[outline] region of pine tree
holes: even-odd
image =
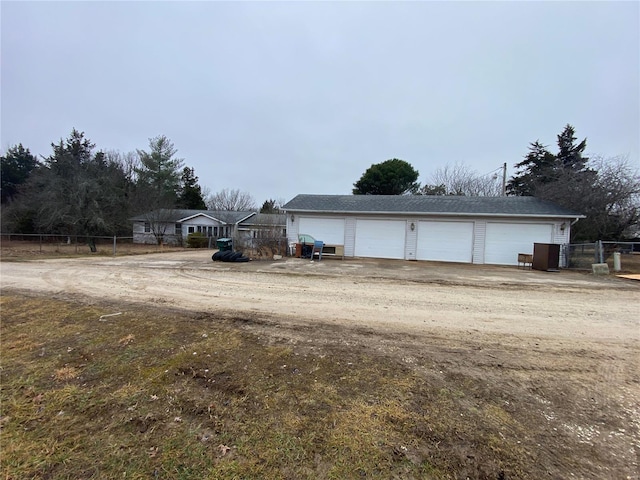
[[[180,187],[181,171],[184,160],[175,158],[176,150],[172,142],[165,135],[160,135],[149,140],[150,151],[138,150],[141,166],[135,169],[138,179],[138,185],[152,205],[158,208],[174,208],[176,204]]]
[[[31,173],[36,167],[38,163],[36,159],[31,153],[28,148],[25,149],[21,143],[8,149],[5,155],[0,158],[0,179],[1,203],[6,203],[15,197],[18,193],[19,187],[25,183]]]
[[[536,190],[540,184],[545,184],[554,181],[557,177],[559,173],[558,169],[557,158],[539,141],[535,141],[530,144],[528,153],[525,157],[523,161],[515,165],[518,172],[508,183],[506,187],[508,195],[525,196],[531,196],[535,195]]]
[[[570,170],[574,172],[584,171],[588,158],[582,156],[586,146],[586,138],[582,140],[579,144],[575,144],[576,140],[574,127],[569,124],[568,123],[562,133],[557,136],[557,143],[559,151],[557,155],[557,159],[561,167],[566,170]]]
[[[194,169],[189,167],[184,167],[183,171],[182,171],[181,184],[178,201],[178,207],[186,209],[206,210],[206,205],[202,193],[200,185],[198,183],[198,179],[195,175]]]

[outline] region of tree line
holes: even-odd
[[[68,138],[52,144],[52,154],[39,160],[21,144],[11,147],[0,159],[1,199],[2,205],[1,226],[4,233],[44,233],[87,236],[127,236],[131,234],[130,218],[140,214],[178,209],[204,209],[222,211],[258,211],[250,193],[228,188],[212,194],[199,185],[194,169],[185,165],[173,143],[164,134],[150,139],[148,149],[125,153],[109,150],[99,150],[83,133],[74,129]],[[413,194],[417,195],[532,196],[547,200],[587,216],[572,228],[572,241],[621,240],[638,236],[640,225],[640,177],[625,157],[603,158],[585,157],[586,139],[578,141],[573,126],[567,125],[558,136],[556,154],[538,140],[531,143],[523,159],[514,165],[516,173],[507,180],[496,171],[481,175],[461,164],[436,169],[429,183],[418,183],[419,172],[408,162],[395,158],[370,166],[354,185],[352,194],[393,195]],[[282,200],[267,199],[261,206],[260,213],[280,213]]]
[[[178,157],[174,144],[164,134],[150,139],[148,149],[125,153],[107,150],[96,150],[96,145],[74,128],[67,138],[51,144],[52,152],[48,157],[39,159],[21,144],[11,147],[0,159],[0,167],[2,214],[2,231],[13,233],[44,233],[93,237],[102,236],[127,236],[131,234],[131,217],[154,211],[179,209],[257,211],[253,197],[247,193],[231,189],[224,189],[214,194],[209,193],[199,185],[195,170]],[[270,199],[265,201],[261,210],[265,213],[278,213],[282,202]]]
[[[638,237],[640,233],[640,178],[637,168],[633,168],[625,157],[604,158],[600,157],[592,158],[585,156],[586,138],[578,142],[574,127],[568,124],[557,137],[557,153],[552,153],[548,147],[539,141],[532,142],[523,160],[515,164],[516,173],[506,181],[506,163],[503,177],[496,171],[480,175],[461,164],[437,169],[432,177],[432,181],[421,186],[418,181],[419,173],[409,162],[395,158],[370,166],[354,185],[352,194],[387,195],[417,195],[516,196],[532,196],[555,203],[587,217],[574,225],[571,231],[572,241],[621,240]]]

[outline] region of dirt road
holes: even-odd
[[[112,305],[115,313],[146,304],[226,315],[267,342],[285,343],[295,348],[331,354],[332,344],[395,357],[400,363],[417,371],[430,384],[446,381],[446,392],[456,392],[461,415],[478,410],[480,404],[493,405],[496,417],[488,416],[485,421],[499,425],[501,438],[534,459],[537,470],[549,478],[640,478],[638,460],[640,453],[640,282],[571,272],[551,273],[502,267],[373,260],[326,260],[313,262],[297,259],[239,264],[213,263],[209,252],[195,251],[135,256],[39,260],[27,262],[0,262],[2,291],[21,291]]]
[[[640,283],[569,272],[552,273],[501,267],[364,260],[313,262],[297,259],[241,264],[213,263],[208,252],[190,251],[177,253],[138,256],[41,260],[30,262],[1,262],[0,267],[2,287],[63,295],[73,294],[171,306],[206,311],[228,310],[266,314],[297,321],[328,322],[396,331],[404,329],[423,331],[432,329],[533,336],[568,340],[637,342],[640,338]]]

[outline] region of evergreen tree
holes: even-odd
[[[38,163],[36,159],[31,153],[28,148],[26,150],[21,143],[8,149],[5,155],[0,158],[0,178],[1,184],[0,188],[1,196],[1,203],[3,204],[14,198],[18,193],[19,187],[25,183],[31,173],[36,167]]]
[[[586,138],[582,140],[579,144],[575,144],[576,140],[574,127],[568,124],[567,124],[561,134],[557,136],[558,153],[557,158],[559,164],[563,169],[575,172],[579,172],[584,170],[587,162],[588,162],[588,158],[582,156],[586,146]]]
[[[16,211],[29,213],[34,230],[44,233],[59,233],[67,235],[80,235],[89,237],[120,234],[130,230],[127,190],[129,186],[129,181],[120,165],[107,159],[102,152],[93,153],[95,145],[84,137],[84,133],[73,130],[71,135],[57,144],[52,144],[53,154],[46,158],[43,165],[33,172],[26,184]],[[26,219],[22,217],[21,222],[27,224]]]
[[[186,209],[206,210],[206,206],[198,180],[199,179],[195,175],[194,168],[184,167],[182,173],[180,190],[178,200],[178,207]]]
[[[268,214],[276,214],[281,212],[280,207],[280,206],[276,200],[272,199],[267,199],[269,200],[265,200],[261,208],[259,213]]]
[[[149,139],[149,152],[138,150],[141,165],[135,169],[138,179],[138,186],[141,191],[141,197],[146,200],[144,208],[175,208],[180,188],[181,172],[183,165],[183,160],[174,157],[177,151],[171,141],[163,135]]]
[[[354,184],[353,195],[400,195],[410,193],[415,193],[419,190],[419,185],[417,181],[419,174],[409,163],[403,160],[393,158],[378,164],[374,164],[364,172],[360,179]]]
[[[533,196],[550,201],[587,217],[574,225],[571,230],[572,241],[619,240],[626,235],[632,235],[638,224],[640,217],[640,207],[638,199],[640,194],[640,182],[637,173],[624,161],[617,159],[589,162],[588,158],[583,156],[586,146],[586,139],[577,144],[574,128],[567,124],[562,133],[557,136],[558,152],[555,156],[546,147],[539,142],[532,143],[524,160],[516,165],[518,172],[508,183],[507,192],[511,195]]]
[[[530,143],[529,152],[525,157],[523,161],[515,165],[517,173],[507,184],[506,188],[509,195],[524,196],[534,196],[536,190],[540,184],[545,184],[554,181],[560,173],[558,169],[557,158],[539,141]]]

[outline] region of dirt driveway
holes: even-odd
[[[193,251],[136,256],[38,260],[33,262],[0,262],[2,287],[63,295],[75,294],[207,311],[223,310],[266,314],[293,321],[326,322],[378,329],[427,331],[434,329],[440,332],[444,330],[533,336],[564,340],[637,342],[640,338],[638,307],[640,303],[640,282],[571,272],[550,273],[506,267],[462,265],[376,260],[326,260],[312,262],[300,259],[235,264],[211,262],[209,252]]]
[[[497,415],[486,420],[500,425],[501,441],[509,442],[531,457],[548,478],[638,478],[640,451],[640,282],[565,271],[552,273],[502,267],[373,260],[332,260],[314,261],[297,259],[239,264],[213,263],[208,252],[199,250],[139,256],[36,260],[28,262],[0,262],[2,291],[20,291],[111,305],[115,314],[144,304],[226,315],[267,342],[288,344],[294,349],[330,353],[332,344],[390,356],[421,374],[430,383],[446,380],[448,391],[460,392],[461,415],[475,411],[474,399],[495,403]],[[515,427],[508,418],[516,419],[522,429]]]

